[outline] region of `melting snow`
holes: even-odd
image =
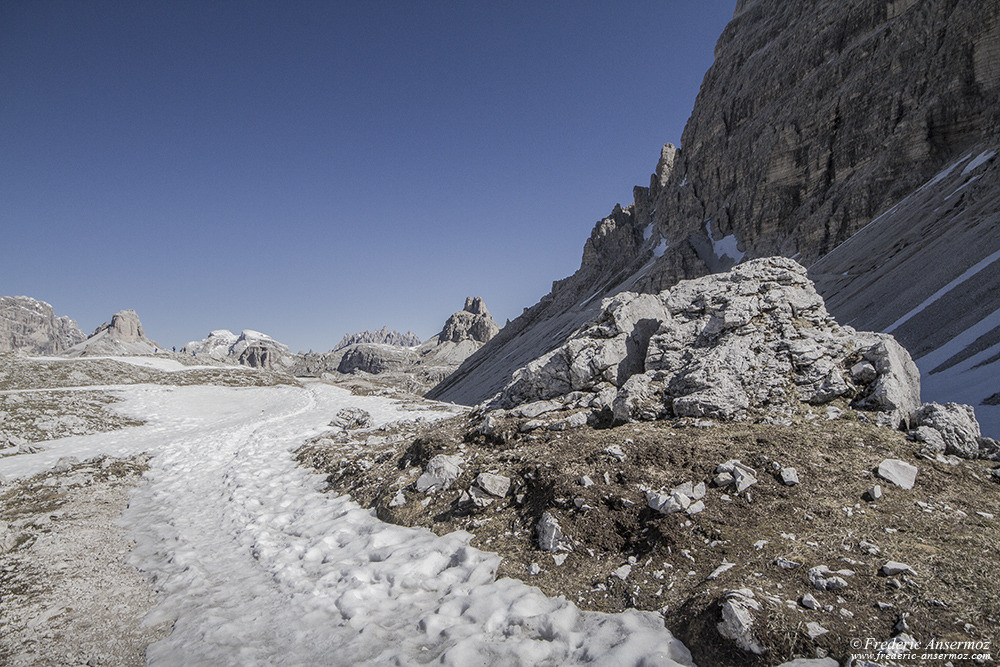
[[[133,562],[155,580],[161,598],[149,621],[176,620],[171,636],[148,647],[149,664],[559,664],[591,662],[597,664],[691,665],[690,653],[666,631],[658,614],[631,610],[621,614],[585,613],[563,598],[551,598],[516,580],[495,578],[499,556],[468,547],[470,535],[459,531],[439,538],[429,531],[385,524],[346,497],[320,493],[325,478],[296,465],[289,452],[306,438],[323,430],[331,415],[350,405],[367,410],[378,424],[402,418],[439,418],[447,413],[409,410],[387,398],[359,397],[319,382],[304,386],[258,388],[131,386],[121,388],[123,410],[149,420],[144,426],[108,433],[50,441],[47,453],[9,457],[0,463],[3,474],[24,475],[51,465],[50,456],[91,455],[95,450],[117,455],[141,451],[153,452],[146,484],[136,492],[123,519],[137,541]]]
[[[667,243],[666,239],[661,239],[658,245],[653,249],[653,253],[655,257],[659,258],[663,256],[669,247]]]
[[[966,281],[999,259],[1000,259],[1000,250],[988,256],[964,272],[959,276],[948,283],[885,329],[884,333],[891,333],[900,326],[925,309],[940,298],[962,283]]]
[[[980,405],[983,400],[1000,390],[997,378],[1000,377],[1000,362],[977,366],[1000,353],[1000,344],[996,344],[941,372],[931,373],[935,368],[974,343],[977,339],[1000,325],[1000,308],[956,336],[939,348],[915,361],[921,372],[921,394],[924,401],[946,402],[950,401],[973,405],[984,436],[1000,438],[1000,406],[990,406]]]
[[[996,151],[984,151],[970,162],[965,168],[961,174],[965,176],[996,155]]]
[[[739,251],[736,236],[732,234],[724,237],[717,241],[713,237],[711,229],[711,220],[706,220],[706,231],[713,246],[713,251],[717,258],[729,257],[735,263],[739,263],[743,258],[745,253]]]

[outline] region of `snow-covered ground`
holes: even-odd
[[[133,563],[153,578],[161,598],[149,621],[176,620],[172,635],[148,649],[151,664],[484,664],[572,664],[657,665],[690,664],[689,651],[666,631],[658,614],[633,611],[615,615],[583,612],[562,598],[548,598],[537,589],[510,579],[495,580],[498,556],[468,547],[469,534],[459,533],[438,537],[428,531],[385,524],[347,498],[321,493],[322,478],[295,464],[289,451],[323,429],[339,409],[354,405],[370,412],[377,424],[403,419],[443,417],[446,413],[422,410],[380,397],[359,397],[323,383],[310,383],[302,387],[131,386],[118,389],[125,401],[115,407],[147,421],[142,427],[51,441],[47,451],[0,460],[0,475],[23,476],[48,468],[61,456],[121,455],[145,451],[153,454],[147,483],[138,490],[123,518],[137,542]]]

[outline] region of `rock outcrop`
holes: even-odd
[[[421,344],[420,338],[410,330],[404,334],[384,326],[380,329],[373,331],[368,330],[352,334],[345,334],[339,343],[331,350],[335,352],[352,345],[363,344],[373,344],[388,345],[400,347],[414,347]]]
[[[555,401],[569,407],[587,407],[618,422],[677,417],[704,417],[789,422],[803,404],[822,405],[841,399],[857,409],[875,412],[878,420],[892,427],[909,424],[920,406],[919,373],[906,351],[887,334],[863,333],[841,326],[829,315],[802,266],[784,257],[747,261],[728,272],[682,282],[656,295],[624,292],[604,301],[600,315],[559,347],[516,371],[511,382],[491,401],[489,407],[505,409],[539,401]]]
[[[120,310],[113,315],[110,322],[103,323],[84,341],[66,350],[63,354],[70,357],[102,355],[150,355],[166,352],[160,344],[146,336],[140,320],[134,309]]]
[[[448,318],[442,330],[437,337],[437,344],[450,343],[461,343],[467,341],[472,341],[482,344],[488,342],[498,333],[500,329],[486,308],[483,299],[479,297],[467,297],[463,310],[455,313]]]
[[[418,361],[418,355],[409,349],[387,344],[354,344],[343,350],[343,354],[337,370],[341,373],[355,373],[360,371],[371,374],[378,374],[394,372],[405,372],[411,369]]]
[[[49,304],[26,296],[0,297],[0,352],[22,351],[33,354],[53,354],[61,352],[85,340],[85,336],[74,321],[66,316],[56,318],[53,307]]]
[[[208,337],[199,341],[191,341],[181,348],[181,353],[205,357],[216,361],[231,362],[250,367],[258,368],[287,370],[295,363],[296,357],[287,346],[266,334],[252,330],[243,330],[239,336],[228,330],[213,330]]]
[[[471,404],[484,400],[508,383],[514,370],[565,342],[565,335],[596,317],[599,300],[623,291],[656,293],[682,280],[726,270],[741,259],[783,254],[815,267],[819,288],[834,315],[859,327],[882,331],[900,319],[900,339],[917,358],[963,333],[970,341],[941,353],[933,366],[988,363],[976,377],[938,383],[933,373],[927,381],[943,395],[953,387],[975,386],[975,404],[997,391],[987,380],[1000,370],[996,325],[975,327],[998,307],[1000,232],[1000,182],[995,173],[1000,164],[1000,5],[959,0],[873,3],[862,0],[809,0],[793,3],[757,0],[741,3],[717,44],[715,63],[707,74],[682,138],[683,150],[665,145],[648,187],[635,187],[631,205],[618,207],[597,223],[585,245],[580,269],[509,325],[428,396]]]

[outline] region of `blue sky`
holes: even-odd
[[[0,294],[23,294],[48,301],[88,332],[122,308],[136,308],[148,334],[169,347],[202,337],[215,328],[257,328],[298,349],[327,350],[349,331],[386,326],[431,337],[468,294],[482,296],[501,326],[576,269],[592,225],[649,179],[663,142],[678,143],[719,34],[733,12],[732,0],[669,2],[62,2],[14,0],[0,3]]]

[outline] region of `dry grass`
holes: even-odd
[[[633,424],[607,429],[518,432],[523,420],[505,419],[499,437],[468,436],[470,420],[457,417],[417,432],[412,427],[365,442],[343,435],[319,438],[299,450],[299,460],[329,474],[330,488],[375,508],[383,521],[428,527],[441,534],[461,528],[475,535],[474,546],[503,555],[500,575],[520,578],[551,594],[564,595],[586,609],[617,611],[630,607],[664,611],[667,626],[691,648],[699,664],[776,664],[796,656],[815,657],[818,650],[839,658],[849,655],[852,637],[888,639],[901,613],[909,613],[910,634],[920,639],[995,639],[1000,617],[1000,584],[996,580],[1000,550],[997,520],[976,513],[1000,514],[1000,485],[990,481],[985,462],[938,463],[914,457],[915,445],[896,432],[866,424],[852,411],[836,421],[799,418],[792,427],[730,422],[700,429],[685,421]],[[687,481],[711,481],[716,466],[732,457],[754,467],[760,480],[743,495],[710,488],[702,513],[662,515],[647,507],[643,488],[668,488]],[[750,587],[764,606],[754,627],[758,638],[770,651],[761,659],[750,657],[720,639],[715,627],[724,590]],[[464,471],[454,488],[425,497],[410,488],[426,461],[438,453],[461,454]],[[458,499],[479,472],[495,472],[512,478],[512,493],[483,508]],[[555,515],[573,547],[561,565],[535,544],[534,527],[544,511]],[[900,458],[920,467],[915,488],[910,492],[874,478],[872,470],[885,458]],[[836,592],[814,590],[807,579],[807,569],[819,565],[855,571],[846,589]],[[889,559],[909,564],[917,575],[897,578],[899,589],[876,572]],[[771,462],[796,468],[801,484],[785,487],[771,470]],[[831,611],[809,611],[797,604],[804,593],[811,593]],[[806,622],[817,621],[831,632],[810,641],[803,628]],[[862,494],[878,482],[886,494],[877,504],[863,501]],[[628,456],[623,463],[603,451],[610,445],[620,445]],[[737,564],[714,580],[708,577],[723,561]],[[408,502],[395,508],[388,503],[402,487]],[[786,570],[774,564],[779,556],[802,564]],[[880,553],[871,556],[858,546],[863,541],[877,545]],[[624,580],[614,574],[623,564],[632,566]],[[577,482],[585,475],[595,483],[585,488]],[[528,573],[534,563],[542,569],[535,577]],[[876,602],[894,605],[880,610]]]

